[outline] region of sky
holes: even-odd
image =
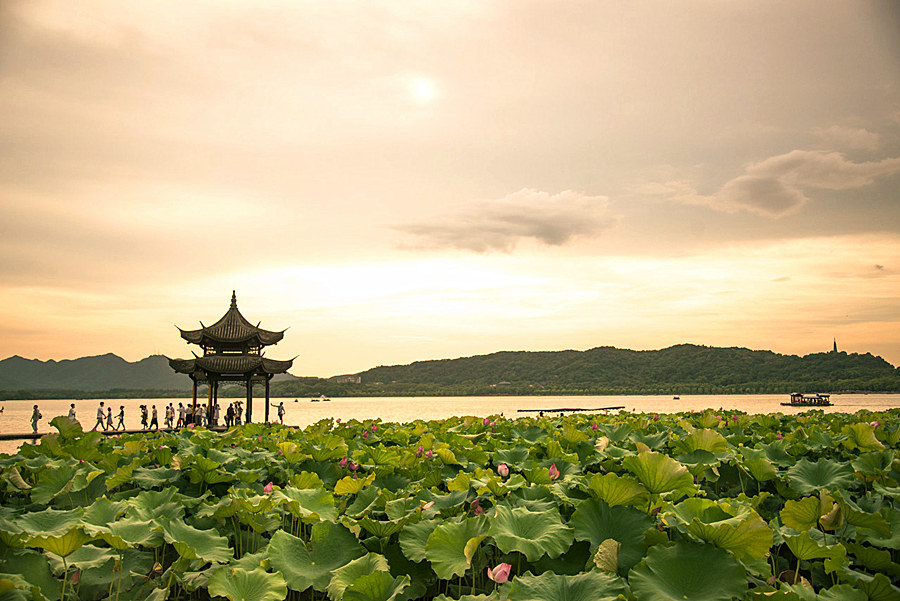
[[[227,311],[233,290],[244,317],[286,337],[265,356],[294,359],[294,375],[327,377],[387,365],[513,350],[546,351],[606,346],[650,351],[682,343],[759,349],[800,356],[832,349],[879,355],[900,366],[900,5],[889,0],[617,1],[254,1],[2,0],[0,14],[0,355],[59,360],[112,352],[132,362],[152,354],[191,357],[177,331],[212,324]]]

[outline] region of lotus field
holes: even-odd
[[[721,601],[736,599],[877,601],[900,600],[900,410],[846,414],[755,415],[714,412],[655,415],[578,415],[541,419],[463,418],[405,423],[323,421],[303,429],[253,423],[219,434],[199,428],[107,438],[61,416],[51,422],[58,432],[0,459],[0,595],[3,601],[81,600],[150,601],[226,598],[235,601],[307,600],[384,601],[391,599]]]

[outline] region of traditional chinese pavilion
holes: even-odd
[[[244,318],[237,306],[236,295],[233,291],[230,308],[217,322],[210,326],[205,326],[200,322],[201,329],[191,330],[179,330],[182,338],[189,343],[199,345],[203,350],[202,357],[194,353],[194,359],[168,359],[170,365],[176,372],[189,375],[193,382],[193,405],[196,409],[198,384],[205,382],[208,386],[207,415],[218,399],[219,382],[243,382],[246,387],[246,423],[250,423],[252,415],[252,391],[254,383],[265,383],[265,421],[269,420],[269,404],[270,382],[274,375],[284,373],[292,366],[293,360],[274,360],[263,356],[263,347],[281,342],[285,331],[269,331],[254,325]]]

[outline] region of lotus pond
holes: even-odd
[[[540,419],[464,418],[404,423],[322,421],[303,429],[252,423],[220,435],[200,428],[106,438],[60,416],[51,422],[57,432],[0,459],[0,594],[2,601],[83,600],[150,601],[226,598],[232,601],[321,600],[660,600],[725,601],[735,599],[879,601],[900,600],[900,410],[851,414],[810,412],[795,416],[722,413],[583,415]]]

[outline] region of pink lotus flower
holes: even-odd
[[[591,429],[594,431],[597,431],[599,428],[598,424],[596,423],[592,423]]]
[[[274,485],[273,487],[273,482],[270,481],[270,482],[265,485],[264,488],[264,493],[267,494],[271,494],[273,491]]]
[[[339,466],[343,468],[344,467],[346,467],[348,462],[348,458],[347,457],[343,457],[339,462]]]
[[[280,447],[277,451],[278,455],[283,455],[283,451]]]
[[[777,433],[776,438],[777,440],[781,440],[783,439],[783,435],[781,433]]]
[[[368,431],[364,431],[362,435],[363,439],[368,439],[369,437],[369,433]]]
[[[494,568],[487,570],[487,575],[489,579],[499,584],[502,584],[508,581],[510,573],[512,567],[511,564],[505,563],[501,563]]]
[[[553,480],[557,479],[560,475],[560,474],[559,470],[555,467],[555,461],[551,466],[548,471],[549,475],[549,477]]]
[[[426,451],[425,456],[430,459],[431,458],[433,457],[433,453],[431,449],[430,449]]]
[[[373,424],[370,429],[372,433],[373,432],[376,432],[378,428],[377,425]]]
[[[421,457],[424,451],[424,449],[422,445],[419,445],[415,453],[416,457]]]
[[[341,419],[339,416],[336,420],[336,423],[340,424],[342,420]]]
[[[480,506],[479,499],[477,498],[471,502],[470,507],[473,511],[474,515],[480,515],[484,513],[484,509]]]
[[[874,426],[872,427],[878,428],[880,424],[879,423],[878,421],[873,421],[868,425]]]
[[[359,464],[356,463],[352,461],[349,461],[348,466],[349,470],[354,472],[359,468]]]
[[[504,462],[497,467],[497,471],[500,476],[503,477],[507,477],[509,474],[509,469],[508,467]]]
[[[657,421],[659,419],[659,415],[658,414],[654,414],[653,419],[655,421]]]
[[[484,417],[486,418],[483,418],[483,425],[486,426],[490,425],[490,420],[488,417]]]

